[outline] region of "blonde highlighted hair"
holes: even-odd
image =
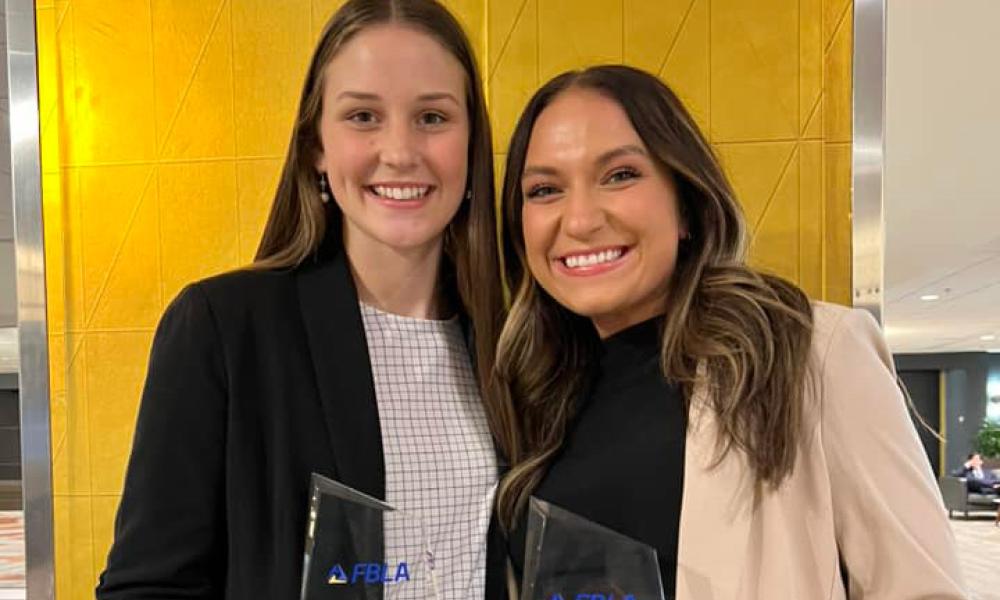
[[[600,66],[560,75],[541,88],[529,102],[516,127],[509,148],[502,197],[504,264],[513,299],[497,350],[496,376],[517,418],[502,432],[503,446],[510,448],[512,467],[499,488],[497,504],[502,523],[510,527],[565,440],[567,427],[597,356],[599,341],[591,322],[556,303],[527,272],[521,217],[522,202],[521,179],[528,145],[536,119],[558,94],[577,87],[601,93],[621,106],[659,169],[673,178],[677,186],[681,213],[691,237],[680,242],[677,261],[669,286],[661,351],[662,374],[680,386],[688,403],[696,384],[703,383],[721,428],[717,460],[734,450],[745,453],[756,484],[778,486],[793,468],[801,434],[808,351],[812,334],[811,302],[793,283],[752,270],[746,263],[746,226],[740,206],[709,144],[674,93],[655,76],[627,66]]]

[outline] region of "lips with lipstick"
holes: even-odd
[[[563,271],[576,275],[582,275],[602,273],[617,267],[623,261],[630,251],[629,246],[616,246],[597,249],[591,249],[569,253],[559,256],[556,262],[561,266]]]

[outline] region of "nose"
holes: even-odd
[[[579,239],[586,239],[604,227],[606,220],[605,212],[598,199],[590,192],[583,190],[579,190],[568,193],[563,202],[562,226],[565,233],[570,236]]]
[[[414,133],[407,123],[401,120],[397,120],[388,127],[381,139],[380,153],[382,162],[386,165],[400,171],[405,171],[411,169],[417,165],[418,155]]]

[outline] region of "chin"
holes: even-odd
[[[590,319],[596,319],[606,315],[616,313],[618,307],[617,303],[598,300],[596,299],[591,300],[577,299],[576,301],[570,302],[559,301],[560,304],[571,312],[579,316]]]
[[[380,237],[380,241],[386,245],[401,250],[409,250],[424,247],[439,241],[443,235],[443,230],[440,230],[428,228],[427,230],[407,230],[401,231],[397,230],[384,232]]]

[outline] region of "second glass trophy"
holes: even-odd
[[[520,600],[575,600],[579,598],[614,600],[664,600],[664,593],[655,549],[647,545],[542,500],[532,497],[530,501],[526,539],[524,572]]]

